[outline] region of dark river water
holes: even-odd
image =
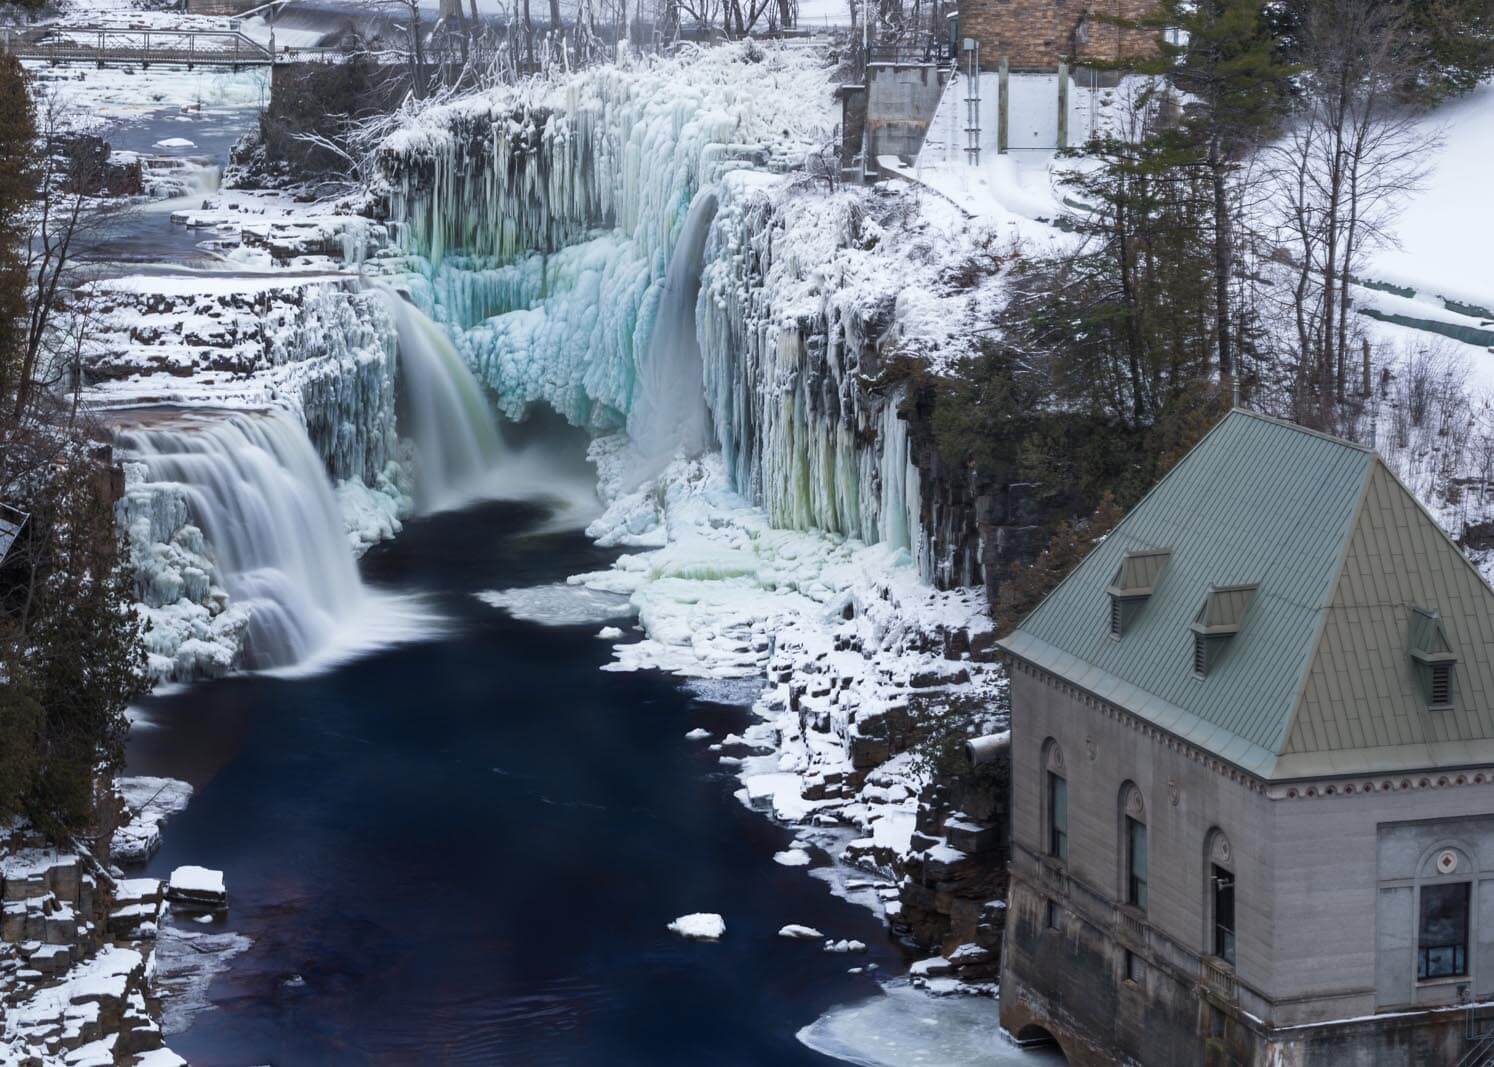
[[[546,514],[537,504],[491,503],[411,522],[402,536],[371,551],[362,563],[367,582],[380,589],[424,594],[450,625],[438,639],[387,649],[311,678],[239,676],[155,697],[142,706],[151,726],[131,734],[130,772],[185,777],[198,790],[189,808],[167,824],[164,847],[147,871],[158,877],[187,862],[224,870],[232,901],[225,928],[254,941],[209,987],[210,1009],[169,1043],[194,1064],[457,1063],[570,1064],[790,1064],[831,1062],[795,1041],[795,1032],[829,1007],[875,994],[875,981],[846,971],[872,961],[895,973],[905,962],[872,913],[832,896],[820,881],[771,860],[793,835],[743,807],[703,744],[683,737],[694,726],[720,733],[747,725],[745,709],[699,700],[683,684],[655,673],[603,673],[610,643],[595,638],[598,625],[554,627],[519,621],[473,598],[476,590],[547,583],[611,560],[579,532],[538,533]],[[868,955],[850,958],[776,936],[790,922],[870,944]],[[719,944],[683,941],[664,929],[674,917],[697,911],[720,912],[728,930]]]

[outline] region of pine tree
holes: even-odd
[[[36,132],[34,110],[28,94],[25,73],[17,60],[0,55],[0,407],[6,406],[16,387],[19,357],[25,331],[27,286],[25,259],[28,236],[27,211],[37,192],[38,170],[35,154]]]
[[[1142,23],[1160,32],[1159,53],[1140,70],[1166,77],[1180,93],[1181,116],[1175,131],[1175,147],[1194,156],[1193,162],[1206,173],[1210,188],[1217,369],[1226,392],[1236,369],[1237,348],[1230,287],[1235,273],[1237,216],[1231,183],[1247,153],[1276,129],[1286,111],[1293,68],[1283,60],[1270,13],[1260,0],[1160,0],[1155,13]]]

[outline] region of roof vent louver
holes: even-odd
[[[1230,641],[1238,634],[1258,588],[1255,584],[1211,588],[1190,629],[1193,635],[1193,670],[1198,677],[1206,677],[1227,651]]]
[[[1138,615],[1160,581],[1171,555],[1171,549],[1132,551],[1124,557],[1111,583],[1106,590],[1110,600],[1109,632],[1112,638],[1119,639]]]
[[[1450,708],[1454,701],[1454,672],[1456,658],[1438,612],[1432,610],[1412,608],[1409,639],[1410,653],[1422,698],[1429,708]]]

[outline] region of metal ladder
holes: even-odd
[[[968,164],[973,167],[980,164],[980,124],[979,117],[980,95],[979,76],[980,72],[979,59],[979,39],[971,39],[972,48],[967,48],[968,80],[967,93],[965,100],[967,110],[965,132],[967,136],[967,146],[965,150]]]

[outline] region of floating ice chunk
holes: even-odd
[[[797,848],[793,848],[775,853],[773,858],[776,863],[790,867],[806,866],[811,862],[811,858],[807,852]]]
[[[623,635],[623,631],[616,627],[612,626],[602,627],[596,635],[599,639],[610,640],[620,639]]]
[[[779,936],[795,940],[820,940],[824,935],[818,930],[809,926],[794,924],[789,924],[782,927],[778,932]]]
[[[154,143],[154,147],[164,149],[175,149],[196,148],[195,142],[186,138],[178,137],[174,137],[161,140]]]
[[[553,626],[565,626],[601,622],[631,615],[633,610],[626,597],[578,585],[555,583],[549,585],[479,592],[473,595],[490,606],[506,611],[517,619]]]
[[[725,925],[723,918],[719,914],[711,913],[692,913],[678,918],[667,925],[670,931],[688,939],[715,941],[724,935]]]
[[[866,944],[858,940],[847,940],[843,939],[838,941],[826,940],[824,948],[825,952],[840,953],[859,953],[867,951]]]
[[[707,739],[711,736],[710,732],[702,728],[694,728],[685,735],[686,739],[695,741]]]

